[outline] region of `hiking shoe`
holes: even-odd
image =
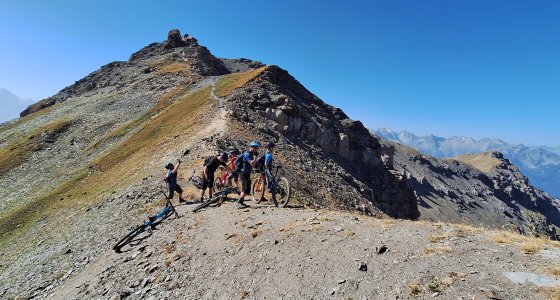
[[[237,202],[237,207],[238,209],[242,209],[249,208],[250,206],[246,204],[245,204],[242,202]]]

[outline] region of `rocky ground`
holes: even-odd
[[[180,219],[172,218],[159,225],[153,234],[131,247],[125,247],[120,255],[109,249],[114,239],[109,239],[85,265],[67,273],[59,280],[42,290],[36,292],[37,298],[62,299],[326,299],[418,299],[430,298],[453,299],[558,299],[560,290],[560,244],[525,238],[512,234],[450,224],[377,219],[349,213],[295,207],[280,209],[267,205],[252,205],[251,209],[238,210],[232,203],[225,203],[220,206],[192,213],[193,204],[178,207]],[[71,253],[80,253],[84,250],[72,247]]]

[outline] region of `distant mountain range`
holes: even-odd
[[[534,146],[526,146],[522,144],[509,144],[499,139],[492,139],[486,138],[478,140],[468,137],[456,136],[449,138],[444,138],[432,135],[424,136],[419,136],[407,131],[394,131],[390,129],[382,128],[373,131],[373,133],[385,139],[407,145],[427,154],[437,157],[454,157],[460,155],[472,153],[479,153],[492,150],[496,150],[502,152],[506,158],[510,159],[531,181],[536,186],[556,197],[560,197],[560,147]]]
[[[24,99],[19,97],[15,95],[11,92],[3,88],[0,88],[0,123],[8,121],[19,117],[21,112],[25,109],[30,105],[35,102],[30,99]]]

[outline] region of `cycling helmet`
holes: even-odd
[[[165,169],[169,169],[170,170],[174,168],[174,167],[173,163],[169,162],[165,165]]]
[[[273,147],[275,147],[275,143],[273,142],[269,142],[266,146],[267,149],[269,149]]]
[[[256,141],[252,141],[249,145],[249,147],[259,148],[261,147],[260,143]]]
[[[228,154],[225,152],[221,152],[219,155],[219,156],[223,161],[227,161],[228,159]]]
[[[231,155],[235,156],[240,154],[240,151],[236,148],[234,148],[230,150],[229,153]]]

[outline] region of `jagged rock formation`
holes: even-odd
[[[498,139],[490,139],[486,138],[477,140],[468,137],[456,136],[449,138],[444,138],[431,135],[427,136],[417,136],[410,132],[404,131],[395,132],[389,129],[382,128],[374,131],[375,134],[385,139],[413,147],[421,152],[440,158],[452,157],[465,154],[479,153],[496,150],[502,153],[514,163],[530,180],[532,184],[557,198],[560,196],[560,153],[553,148],[541,146],[526,146],[522,144],[510,144]]]
[[[361,122],[349,119],[341,110],[325,103],[305,88],[285,70],[245,59],[219,59],[193,38],[171,31],[166,42],[150,44],[132,55],[128,61],[110,63],[49,98],[27,109],[20,120],[0,128],[0,192],[4,197],[0,205],[0,281],[10,281],[9,294],[29,297],[37,291],[49,291],[47,283],[64,281],[71,273],[69,268],[82,268],[109,248],[110,242],[126,230],[127,224],[141,222],[143,213],[159,207],[162,165],[188,150],[180,179],[186,181],[191,170],[200,168],[203,158],[214,151],[234,146],[243,149],[251,139],[277,142],[276,162],[282,164],[294,191],[294,203],[304,206],[343,209],[375,216],[460,222],[491,227],[515,225],[524,233],[545,235],[556,238],[557,206],[534,190],[506,164],[492,175],[456,160],[438,160],[397,144],[390,143],[371,135]],[[14,282],[21,282],[27,272],[34,272],[33,280],[14,288]],[[41,147],[18,147],[29,141],[35,142]],[[36,262],[37,257],[44,258],[40,266]],[[186,187],[191,196],[196,192]]]
[[[530,185],[528,179],[499,152],[488,152],[478,155],[471,155],[461,156],[454,159],[438,159],[425,154],[403,145],[387,142],[395,147],[395,169],[403,173],[407,179],[407,185],[414,190],[418,199],[421,218],[429,220],[472,224],[494,228],[499,227],[531,235],[544,235],[556,239],[560,239],[560,203],[543,192]]]

